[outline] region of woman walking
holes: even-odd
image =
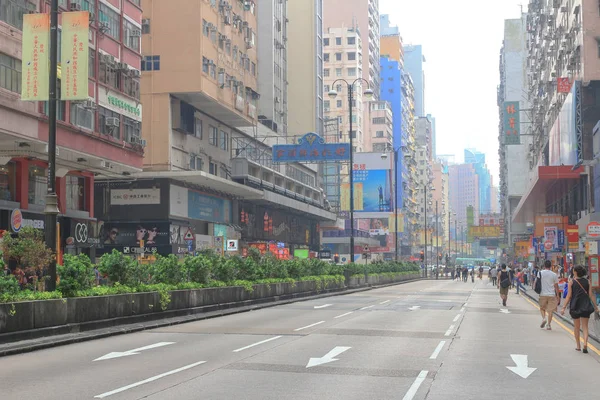
[[[584,344],[583,349],[583,353],[588,353],[588,338],[589,330],[588,325],[590,316],[594,311],[598,313],[598,307],[595,302],[595,297],[593,296],[589,282],[586,278],[587,272],[585,268],[581,266],[574,267],[574,275],[573,279],[569,281],[568,288],[568,294],[561,313],[563,316],[567,305],[570,301],[570,314],[574,322],[574,334],[577,346],[576,350],[581,352],[580,337],[580,329],[583,329],[583,338]]]

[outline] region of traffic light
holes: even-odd
[[[335,254],[334,257],[334,261],[337,265],[338,262],[339,264],[340,258],[338,254]]]
[[[440,253],[438,253],[438,261],[440,261],[441,263],[442,258],[442,254]]]
[[[420,260],[423,261],[424,261],[424,251],[421,251],[420,254]]]

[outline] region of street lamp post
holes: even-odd
[[[363,94],[369,98],[373,96],[373,92],[370,88],[369,82],[362,78],[357,78],[351,84],[344,79],[338,79],[332,83],[332,89],[328,94],[331,99],[337,98],[337,93],[334,88],[337,82],[344,82],[348,89],[349,119],[350,132],[349,133],[350,152],[349,169],[350,193],[350,219],[351,223],[350,246],[350,262],[354,262],[354,198],[353,159],[354,155],[353,144],[353,123],[352,119],[353,115],[353,99],[354,85],[358,82],[365,82],[367,86],[367,90]]]
[[[439,242],[438,221],[438,202],[436,199],[436,225],[435,229],[436,233],[436,279],[440,278],[439,277]]]
[[[399,152],[401,147],[394,149],[389,147],[385,150],[391,150],[394,154],[394,205],[395,227],[395,261],[398,262],[399,258],[398,233],[399,235],[398,226],[398,177],[399,169],[398,171]],[[387,159],[387,153],[385,152],[380,156],[383,160]]]
[[[424,188],[424,221],[424,260],[425,274],[425,278],[427,278],[427,268],[428,270],[427,261],[427,227],[428,229],[427,222],[427,186],[425,183]]]
[[[446,260],[450,261],[451,249],[451,239],[450,241],[451,233],[451,213],[452,212],[448,211],[448,238],[447,236],[448,244],[448,259]],[[447,264],[449,264],[448,261]],[[446,266],[449,267],[449,265]]]
[[[456,265],[456,261],[458,257],[458,243],[457,228],[457,224],[456,213],[455,216],[455,225],[454,223],[455,231],[455,235],[454,233],[455,241],[455,267]]]
[[[47,193],[45,200],[45,241],[46,245],[55,255],[57,248],[57,217],[59,213],[56,189],[56,140],[57,118],[57,76],[58,54],[58,0],[51,0],[50,17],[50,48],[49,93],[48,108],[49,116],[48,157]],[[56,267],[56,259],[54,256],[48,265],[49,279],[47,286],[48,291],[54,291],[56,287],[57,274]]]

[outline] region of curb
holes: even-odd
[[[574,323],[569,319],[563,316],[556,312],[552,314],[557,318],[561,320],[562,322],[566,323],[572,327],[574,328]],[[521,296],[525,296],[536,303],[537,304],[539,304],[539,300],[535,298],[529,294],[525,291],[521,291]],[[589,336],[589,338],[594,340],[595,342],[600,343],[600,338],[594,334],[593,335],[590,331]]]
[[[329,297],[338,296],[362,292],[419,281],[424,278],[418,278],[375,286],[367,285],[363,287],[349,289],[336,289],[330,292],[310,295],[283,300],[270,300],[261,299],[262,303],[232,307],[230,303],[216,306],[223,308],[213,311],[205,312],[199,311],[198,313],[184,316],[174,317],[142,323],[113,326],[106,328],[100,328],[83,333],[75,332],[59,335],[50,335],[35,339],[30,339],[33,343],[11,342],[0,345],[0,357],[19,354],[71,344],[110,337],[118,335],[138,332],[146,330],[176,325],[231,315],[305,301]],[[77,330],[77,326],[73,326],[74,330]]]

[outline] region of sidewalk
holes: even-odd
[[[600,323],[593,320],[594,316],[592,315],[590,319],[589,328],[589,337],[600,343]],[[559,315],[562,308],[566,299],[561,298],[561,304],[559,305],[558,312],[553,313],[556,319],[557,317],[571,326],[575,325],[571,317],[567,308],[564,315]],[[539,295],[531,287],[527,287],[527,291],[520,290],[521,295],[532,300],[539,305]]]

